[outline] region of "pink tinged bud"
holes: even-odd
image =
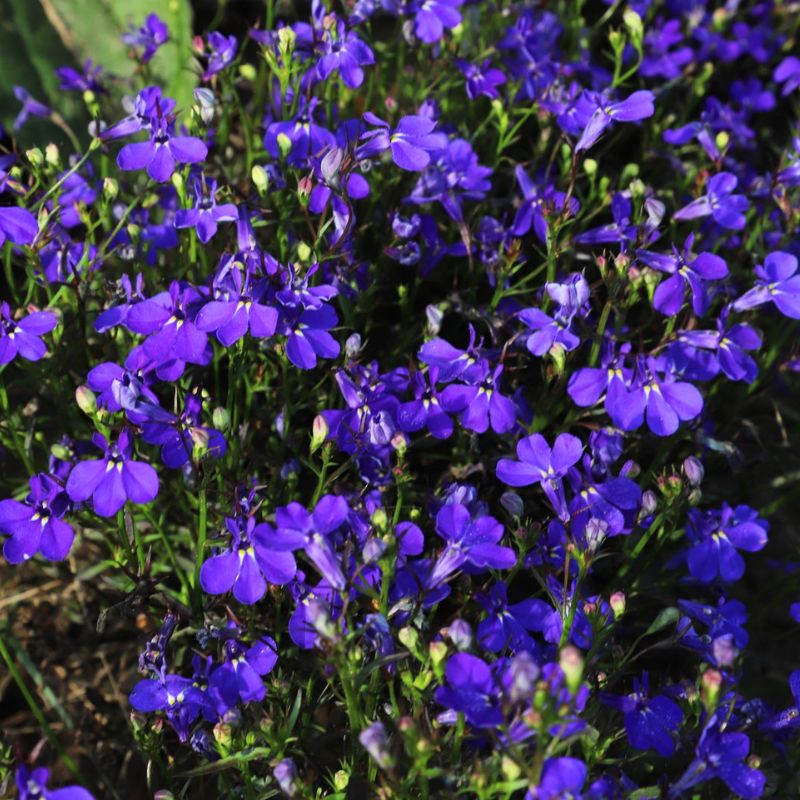
[[[462,619],[456,619],[450,625],[447,630],[447,635],[458,651],[464,651],[469,649],[473,640],[473,633],[470,624]]]
[[[312,424],[311,453],[315,452],[325,441],[329,433],[329,427],[325,418],[321,415],[317,415]]]
[[[584,660],[582,655],[578,649],[572,645],[567,645],[560,651],[559,658],[559,664],[565,676],[566,682],[570,691],[575,694],[580,687],[582,679],[584,666]]]
[[[609,603],[616,619],[618,619],[625,613],[626,607],[626,597],[623,591],[618,591],[613,593],[609,599]]]
[[[695,456],[688,456],[683,463],[683,471],[689,484],[693,487],[698,487],[702,483],[704,476],[704,468],[701,462]]]
[[[77,403],[82,412],[90,416],[91,416],[96,412],[97,408],[96,396],[89,387],[82,385],[76,389],[75,396]]]

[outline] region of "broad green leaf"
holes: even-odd
[[[177,100],[179,108],[188,108],[192,99],[192,90],[196,83],[196,68],[191,61],[190,52],[192,34],[190,0],[38,0],[47,19],[65,46],[80,64],[89,58],[115,74],[128,78],[134,75],[136,63],[128,57],[128,48],[119,37],[132,26],[139,27],[150,13],[156,13],[168,26],[171,39],[161,48],[148,66],[156,82],[160,83],[168,94]]]

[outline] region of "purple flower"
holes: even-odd
[[[322,44],[323,53],[317,65],[317,75],[320,80],[326,80],[334,71],[338,70],[344,85],[352,89],[358,88],[363,83],[364,75],[363,66],[375,64],[373,51],[352,31],[346,31],[345,24],[340,20],[336,25],[326,29]]]
[[[93,795],[84,788],[76,785],[69,786],[58,789],[49,789],[46,785],[49,779],[49,769],[41,767],[30,770],[26,765],[20,765],[16,771],[15,777],[19,800],[94,800]]]
[[[481,65],[473,64],[459,58],[454,62],[466,79],[466,92],[470,100],[475,100],[480,94],[495,100],[498,96],[497,87],[506,83],[506,75],[499,69],[491,67],[491,59],[485,59]]]
[[[702,252],[692,259],[691,252],[694,237],[690,236],[686,241],[682,252],[673,245],[673,251],[671,255],[655,253],[645,250],[636,250],[638,260],[647,266],[671,276],[659,284],[655,291],[653,304],[656,309],[667,316],[673,316],[679,312],[683,304],[686,287],[691,291],[693,312],[700,317],[707,312],[710,303],[706,282],[723,278],[728,275],[728,269],[723,258],[707,252]]]
[[[448,659],[445,669],[445,679],[448,685],[437,687],[435,694],[436,702],[456,712],[464,713],[468,724],[478,728],[489,728],[499,726],[503,720],[499,699],[499,688],[489,666],[478,657],[465,653],[456,653]]]
[[[660,380],[657,375],[657,361],[652,358],[648,358],[639,364],[640,375],[636,385],[627,395],[615,413],[617,424],[624,430],[637,430],[646,419],[648,426],[652,432],[659,436],[670,436],[677,430],[681,421],[689,421],[697,417],[703,409],[703,397],[692,383],[677,381],[669,375]]]
[[[416,0],[408,11],[415,14],[414,29],[417,37],[422,41],[428,44],[434,44],[442,38],[445,29],[451,29],[457,27],[461,22],[461,14],[457,9],[465,0]]]
[[[38,224],[36,218],[26,209],[13,206],[0,207],[0,248],[8,240],[15,244],[25,245],[32,244],[38,233]]]
[[[718,577],[724,582],[738,581],[744,573],[745,567],[744,561],[737,551],[757,552],[767,544],[768,523],[758,517],[758,513],[744,504],[732,508],[724,503],[720,510],[704,512],[693,508],[688,511],[687,535],[691,542],[687,557],[690,574],[696,579],[708,584]]]
[[[200,570],[200,580],[203,590],[210,595],[224,594],[232,589],[235,598],[242,604],[253,604],[263,597],[267,589],[267,582],[276,585],[284,585],[294,578],[298,567],[292,552],[270,546],[270,538],[274,533],[272,526],[266,523],[257,526],[253,517],[226,517],[226,527],[232,536],[230,547],[206,560]]]
[[[257,529],[264,547],[283,553],[289,553],[302,548],[330,586],[338,590],[343,590],[346,586],[346,581],[341,565],[339,556],[335,552],[331,543],[330,535],[344,524],[349,512],[346,501],[341,497],[326,494],[318,502],[313,512],[309,513],[303,506],[295,502],[276,510],[275,517],[276,529],[263,525]]]
[[[283,331],[287,337],[286,348],[286,355],[290,362],[300,369],[311,369],[316,366],[318,357],[330,359],[339,355],[340,346],[328,331],[338,324],[338,318],[334,309],[326,304],[316,309],[307,309],[302,311],[293,318],[282,323]]]
[[[755,379],[758,369],[756,362],[747,352],[759,349],[762,342],[761,335],[753,328],[745,324],[727,325],[727,318],[724,313],[717,321],[717,331],[705,330],[693,330],[681,331],[677,342],[670,347],[679,348],[699,348],[713,351],[720,369],[732,381],[742,380],[750,384]]]
[[[100,65],[93,65],[92,59],[86,59],[82,73],[70,67],[62,67],[54,70],[60,81],[59,89],[63,91],[78,91],[83,92],[90,91],[96,94],[104,93],[104,89],[100,80],[103,69]]]
[[[157,473],[151,465],[132,460],[132,439],[130,431],[126,428],[120,435],[116,443],[110,443],[98,432],[91,438],[95,446],[105,451],[103,458],[81,461],[73,467],[66,484],[66,491],[72,501],[81,502],[92,498],[95,514],[106,517],[112,516],[129,501],[142,504],[151,502],[158,494],[159,484]]]
[[[662,757],[670,757],[675,749],[675,738],[683,718],[681,708],[672,700],[662,695],[649,697],[648,676],[644,673],[641,683],[635,677],[633,693],[623,696],[616,696],[601,692],[601,699],[607,705],[623,713],[626,733],[630,746],[642,750],[654,749]]]
[[[431,162],[431,153],[436,152],[447,146],[447,138],[442,134],[433,132],[437,122],[429,117],[412,115],[401,118],[396,129],[392,130],[388,124],[370,112],[366,112],[363,117],[369,124],[377,126],[377,129],[369,131],[361,135],[359,145],[354,155],[358,159],[371,158],[388,149],[395,164],[406,171],[423,171]]]
[[[438,368],[432,367],[425,376],[420,372],[415,373],[411,380],[415,400],[399,405],[396,416],[398,425],[403,432],[414,432],[426,427],[436,439],[448,439],[453,431],[453,424],[451,419],[442,409],[440,397],[435,388],[438,376]]]
[[[200,139],[190,136],[173,136],[165,120],[162,116],[154,123],[149,141],[127,144],[120,151],[117,157],[117,164],[121,170],[126,171],[145,169],[150,178],[159,182],[167,182],[174,172],[177,164],[192,164],[204,161],[208,154],[208,149]]]
[[[4,302],[0,306],[0,366],[10,363],[17,355],[28,361],[39,361],[47,352],[47,348],[40,338],[54,329],[57,324],[57,316],[51,312],[45,311],[33,312],[18,320],[13,320],[8,304]]]
[[[29,116],[33,116],[48,119],[52,113],[52,109],[33,98],[27,90],[20,86],[14,86],[13,89],[16,99],[20,101],[23,105],[14,121],[13,126],[14,130],[19,130],[25,123]]]
[[[162,462],[171,469],[177,469],[186,466],[195,456],[198,460],[203,457],[220,458],[226,453],[226,441],[219,431],[201,425],[202,399],[198,390],[186,394],[183,412],[178,416],[167,413],[157,413],[154,419],[146,419],[142,423],[142,438],[146,443],[160,446]],[[145,417],[151,416],[145,410]]]
[[[737,177],[731,173],[721,172],[709,179],[706,194],[688,204],[676,212],[672,217],[677,220],[688,220],[711,215],[718,225],[728,229],[741,230],[745,225],[745,213],[749,206],[746,196],[732,194],[738,183]]]
[[[491,516],[480,516],[473,520],[467,507],[460,504],[446,504],[439,511],[436,517],[436,532],[448,543],[434,565],[427,585],[432,588],[437,586],[453,573],[465,564],[470,564],[482,571],[488,568],[499,569],[509,569],[516,564],[516,555],[512,549],[498,544],[503,535],[503,525]]]
[[[776,251],[767,256],[763,265],[756,266],[755,271],[757,278],[756,285],[733,303],[733,309],[739,311],[747,310],[772,301],[782,314],[793,319],[800,319],[800,274],[797,274],[798,260],[796,256],[788,252]]]
[[[238,43],[236,37],[232,35],[227,36],[217,31],[208,34],[207,43],[208,52],[207,59],[207,66],[203,73],[202,79],[207,82],[213,76],[221,71],[233,61],[238,47]]]
[[[333,133],[315,122],[315,116],[319,107],[319,99],[314,97],[307,101],[302,95],[299,100],[298,111],[295,117],[289,120],[271,122],[267,127],[264,137],[264,147],[273,158],[285,158],[289,166],[308,168],[311,156],[319,156],[329,149],[336,147],[337,142]]]
[[[487,370],[486,362],[480,357],[480,343],[476,344],[476,334],[474,328],[471,324],[469,330],[469,341],[466,350],[460,350],[441,338],[436,338],[427,342],[420,348],[419,355],[420,360],[432,367],[436,367],[439,371],[439,381],[444,382],[449,382],[459,378],[470,383],[477,383],[481,381]]]
[[[795,670],[790,674],[789,684],[794,702],[792,706],[775,715],[771,716],[760,725],[760,729],[772,732],[792,732],[800,726],[800,670]]]
[[[217,189],[217,181],[212,179],[207,182],[203,179],[195,181],[195,206],[191,209],[180,209],[175,212],[174,226],[179,229],[192,227],[196,228],[199,240],[205,245],[216,233],[219,222],[234,222],[238,220],[237,206],[230,203],[217,205],[215,198]]]
[[[50,474],[40,473],[30,479],[30,490],[24,502],[8,499],[0,501],[0,531],[11,536],[4,542],[3,553],[8,562],[14,564],[27,560],[39,552],[48,560],[59,561],[66,557],[74,541],[74,532],[71,526],[62,519],[71,505],[62,485],[54,480]]]
[[[778,83],[783,84],[781,91],[782,96],[787,96],[800,87],[800,59],[791,55],[784,58],[775,69],[773,75],[773,79]]]
[[[534,434],[519,441],[516,449],[518,460],[500,459],[497,465],[497,477],[504,483],[510,486],[519,487],[539,483],[560,519],[567,521],[569,516],[562,479],[570,467],[580,459],[583,447],[578,437],[565,433],[559,435],[551,449],[542,435]]]
[[[494,432],[501,434],[510,431],[516,423],[516,409],[512,400],[499,392],[499,382],[503,369],[502,365],[498,365],[491,374],[487,369],[482,379],[474,384],[451,384],[442,392],[441,399],[444,410],[450,413],[460,413],[460,423],[468,430],[483,434],[491,427]]]
[[[544,630],[545,622],[554,609],[544,600],[531,598],[512,604],[508,604],[506,584],[499,582],[492,586],[488,594],[477,594],[477,600],[487,613],[487,617],[478,624],[477,634],[478,640],[482,647],[492,652],[500,652],[508,648],[515,652],[522,650],[535,651],[536,645],[529,632],[540,632]]]
[[[592,147],[607,128],[615,121],[628,122],[637,121],[650,117],[654,114],[654,94],[649,91],[643,90],[632,93],[625,100],[615,103],[608,103],[602,96],[591,94],[589,99],[596,107],[584,129],[575,148],[576,152],[585,151]]]
[[[181,742],[188,741],[192,724],[207,704],[205,693],[195,685],[192,679],[173,674],[167,674],[152,678],[144,678],[137,683],[130,695],[130,702],[134,709],[142,713],[164,712],[175,729]]]
[[[240,704],[246,704],[263,700],[267,693],[262,677],[271,672],[278,660],[277,645],[271,637],[264,636],[249,647],[234,639],[230,639],[225,642],[226,660],[214,670],[209,677],[208,693],[220,714]]]
[[[529,176],[521,165],[516,165],[515,170],[515,176],[520,189],[523,195],[523,200],[516,212],[511,232],[515,236],[520,237],[525,235],[532,228],[541,242],[546,244],[548,235],[548,216],[562,209],[567,200],[566,194],[556,190],[550,183],[542,190]],[[571,216],[576,214],[580,207],[578,201],[570,198],[568,210]]]
[[[140,59],[142,64],[148,64],[157,51],[169,38],[168,26],[154,13],[150,13],[147,17],[143,25],[137,29],[132,26],[130,30],[121,37],[123,42],[132,47],[145,47]]]
[[[678,640],[684,646],[695,651],[705,660],[714,666],[731,666],[739,652],[747,645],[749,637],[743,626],[747,620],[746,608],[740,601],[720,599],[716,606],[706,605],[698,602],[679,600],[677,605],[686,616],[680,619],[677,626]],[[703,625],[708,630],[700,636],[692,627],[692,620]]]
[[[389,739],[384,725],[379,720],[365,728],[359,735],[359,741],[379,766],[384,769],[389,768],[393,765],[394,761],[391,753]]]
[[[763,773],[746,765],[745,761],[750,749],[750,741],[746,734],[739,732],[726,732],[725,713],[726,709],[722,709],[723,717],[718,710],[707,722],[696,748],[695,759],[686,770],[681,778],[670,788],[669,795],[670,800],[678,797],[690,788],[700,783],[717,778],[721,779],[733,793],[747,800],[755,800],[761,797],[765,787],[766,779]]]
[[[587,773],[586,765],[578,759],[570,757],[559,757],[545,760],[539,785],[530,789],[527,793],[525,800],[564,800],[568,797],[572,800],[580,800],[584,796],[582,793]]]

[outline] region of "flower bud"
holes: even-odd
[[[329,427],[324,417],[319,413],[314,419],[312,426],[312,435],[310,448],[310,452],[313,453],[320,448],[326,440],[329,433]]]
[[[46,146],[45,153],[45,158],[48,164],[58,168],[60,165],[60,154],[58,146],[53,143],[51,143]]]
[[[521,769],[517,763],[513,759],[506,755],[504,755],[501,764],[501,769],[504,776],[508,781],[515,781],[521,776]]]
[[[304,263],[309,261],[312,255],[312,250],[310,246],[305,242],[300,242],[297,246],[297,252],[299,260]]]
[[[172,174],[171,181],[174,187],[179,194],[183,195],[185,187],[185,183],[183,177],[180,172],[177,171]]]
[[[89,416],[91,416],[97,411],[97,404],[96,397],[93,391],[83,384],[76,389],[75,394],[76,401],[80,409]]]
[[[536,683],[540,674],[540,668],[528,651],[522,651],[512,658],[509,664],[510,682],[508,689],[509,699],[516,704],[530,699],[536,688]]]
[[[436,305],[431,304],[427,305],[425,310],[426,316],[426,333],[430,336],[435,336],[439,333],[443,319],[444,313]]]
[[[447,656],[447,645],[442,641],[434,641],[429,644],[429,652],[434,668],[439,667]]]
[[[212,423],[214,428],[222,432],[226,431],[230,424],[230,416],[226,408],[219,406],[212,411]]]
[[[345,770],[338,770],[335,774],[333,780],[335,790],[340,792],[345,790],[349,784],[350,776]]]
[[[277,135],[277,142],[280,154],[284,159],[288,156],[292,148],[292,142],[288,135],[282,132]]]
[[[683,463],[683,471],[687,480],[692,487],[698,487],[702,483],[704,476],[704,468],[700,460],[693,456],[688,456]]]
[[[269,185],[269,178],[267,173],[263,166],[259,165],[254,165],[251,170],[251,179],[260,196],[264,197],[266,195]]]
[[[458,651],[465,651],[469,649],[473,640],[473,633],[471,627],[467,621],[459,618],[453,621],[449,626],[447,630],[447,635]]]
[[[27,159],[33,166],[37,167],[41,166],[44,162],[44,157],[41,151],[37,146],[26,151],[25,155]]]
[[[291,758],[284,758],[273,768],[273,775],[281,790],[291,798],[298,793],[297,780],[298,775],[296,766]]]
[[[572,694],[576,693],[580,687],[583,675],[584,663],[583,657],[579,650],[572,645],[567,645],[560,650],[559,659],[559,664],[565,676],[567,686]]]
[[[153,796],[153,800],[174,800],[174,794],[170,790],[164,789],[160,789],[155,792]]]
[[[405,647],[415,655],[419,644],[419,634],[417,630],[409,626],[404,626],[398,633],[398,638],[401,643]]]
[[[726,131],[721,131],[716,134],[715,139],[715,143],[718,150],[723,151],[728,145],[730,141],[730,134]]]
[[[291,53],[294,49],[296,37],[296,34],[292,28],[287,26],[282,28],[278,31],[278,48],[281,55],[285,56]]]
[[[707,709],[712,710],[716,705],[718,700],[723,679],[721,673],[715,669],[708,669],[703,674],[701,680],[701,698]]]
[[[214,94],[210,89],[203,87],[194,90],[194,97],[196,102],[195,109],[205,125],[209,125],[213,120],[216,108],[216,102]]]
[[[614,614],[615,619],[619,619],[625,612],[626,608],[626,597],[623,591],[616,591],[609,597],[609,604]]]
[[[345,342],[345,352],[348,358],[356,358],[362,349],[362,340],[360,334],[356,332],[350,335]]]
[[[106,177],[103,182],[103,195],[107,201],[114,201],[117,197],[119,193],[119,185],[117,180],[110,177]]]
[[[658,503],[655,493],[651,490],[646,490],[642,496],[642,503],[641,510],[643,515],[649,515],[655,513]]]
[[[303,207],[308,206],[310,195],[313,189],[313,183],[310,177],[305,176],[298,181],[298,190],[297,192],[299,201]]]
[[[362,552],[362,556],[365,564],[372,564],[378,562],[384,555],[388,547],[386,542],[376,537],[369,537],[364,546]]]
[[[524,511],[524,504],[520,496],[514,492],[504,492],[500,499],[500,502],[503,508],[512,516],[516,518],[520,518]]]
[[[598,167],[598,163],[595,159],[591,158],[586,158],[583,163],[584,170],[587,175],[592,176],[597,172]]]
[[[231,725],[225,722],[219,722],[214,726],[213,733],[214,737],[218,744],[225,746],[231,745],[232,739],[232,729]]]
[[[242,78],[248,81],[253,82],[257,79],[257,72],[253,65],[248,63],[239,65],[239,72]]]

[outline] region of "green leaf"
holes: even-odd
[[[160,49],[149,65],[156,81],[162,85],[166,93],[177,100],[179,108],[188,108],[192,100],[192,91],[197,81],[196,73],[192,71],[189,58],[192,34],[190,0],[39,0],[43,12],[63,44],[81,65],[88,57],[116,75],[129,78],[134,75],[137,65],[128,55],[129,48],[119,38],[132,26],[140,27],[149,13],[156,13],[168,25],[170,38]],[[14,0],[32,4],[31,0]]]
[[[642,637],[655,633],[672,624],[678,621],[680,617],[679,609],[675,607],[667,607],[661,611],[645,632]]]

